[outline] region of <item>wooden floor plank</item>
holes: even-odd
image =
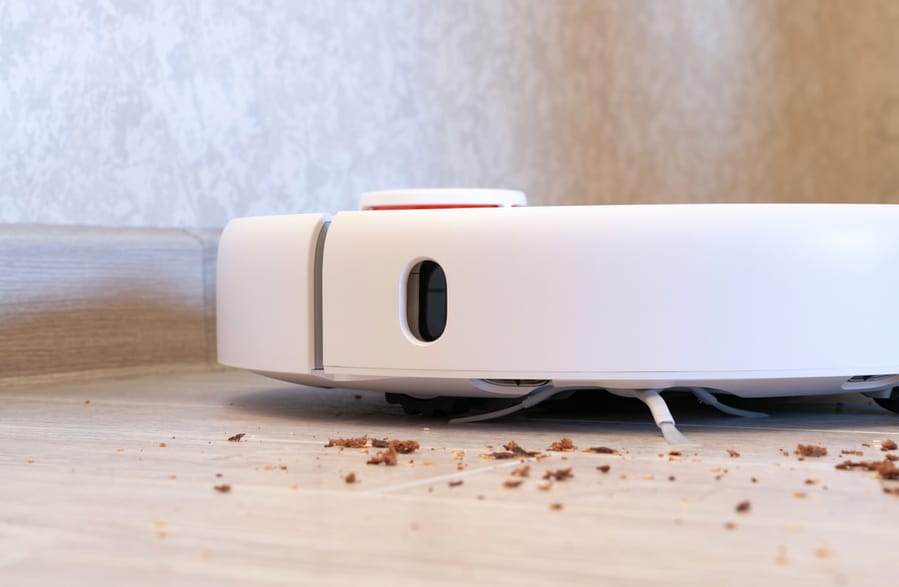
[[[476,585],[760,585],[884,585],[892,581],[899,496],[885,494],[872,473],[834,470],[842,449],[863,451],[865,459],[883,459],[879,441],[899,438],[899,418],[860,398],[791,399],[750,404],[772,413],[765,421],[728,418],[685,398],[671,401],[684,433],[703,445],[673,457],[641,406],[612,398],[567,409],[551,407],[495,422],[458,426],[406,415],[376,394],[305,388],[229,371],[85,383],[8,387],[0,391],[0,584],[153,584]],[[364,435],[419,440],[421,450],[401,457],[396,467],[366,465],[373,450],[325,448],[328,437]],[[540,452],[565,435],[581,449],[527,462],[531,473],[517,489],[503,486],[520,463],[481,458],[510,440]],[[826,445],[828,456],[801,460],[793,452],[799,442]],[[575,476],[541,491],[544,471],[570,468]],[[591,445],[618,449],[619,455],[583,453]],[[750,512],[735,512],[737,503],[750,501]],[[246,433],[241,442],[226,441],[235,433]],[[352,471],[359,483],[343,480]],[[228,494],[213,488],[228,483]]]

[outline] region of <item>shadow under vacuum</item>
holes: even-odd
[[[341,389],[320,389],[297,386],[265,389],[239,395],[231,400],[231,406],[254,415],[312,421],[332,421],[343,427],[349,423],[388,426],[406,426],[451,427],[461,431],[471,426],[516,430],[533,429],[563,433],[584,430],[621,430],[655,432],[656,428],[645,405],[634,399],[620,397],[598,390],[580,390],[564,400],[549,400],[533,408],[496,420],[480,423],[450,425],[446,416],[407,415],[400,406],[388,404],[382,394]],[[871,400],[858,394],[781,398],[747,399],[719,395],[721,400],[731,406],[768,413],[769,417],[749,419],[724,415],[711,407],[700,403],[688,392],[669,392],[664,396],[679,426],[686,430],[698,429],[711,433],[742,429],[785,430],[806,430],[887,429],[899,426],[899,416],[882,409]]]

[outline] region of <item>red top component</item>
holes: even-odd
[[[373,206],[368,209],[377,211],[384,210],[415,210],[438,209],[474,208],[496,208],[501,206],[497,204],[404,204],[394,205]]]
[[[527,205],[526,195],[520,191],[496,189],[441,188],[439,189],[411,189],[368,192],[361,195],[359,209],[364,210],[418,210],[441,209],[518,207]]]

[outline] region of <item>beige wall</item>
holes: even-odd
[[[492,186],[524,189],[539,204],[623,202],[830,201],[899,202],[899,3],[888,1],[735,0],[730,2],[559,0],[285,0],[264,6],[249,0],[180,3],[163,0],[105,3],[82,0],[9,0],[0,9],[0,222],[164,226],[219,226],[235,215],[347,209],[362,190],[414,186]]]
[[[581,125],[567,121],[565,132],[590,153],[568,172],[579,179],[574,187],[589,202],[822,201],[899,202],[899,2],[755,1],[740,2],[668,2],[614,5],[616,10],[590,9],[580,19],[571,14],[572,38],[583,44],[580,59],[572,61],[569,73],[577,72],[594,97],[582,92],[577,101],[594,106],[580,110]],[[553,202],[571,201],[569,192],[549,196]],[[589,37],[605,37],[604,41],[587,42]]]

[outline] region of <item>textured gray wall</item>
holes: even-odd
[[[734,0],[730,2],[559,0],[92,0],[0,0],[0,222],[216,227],[237,215],[354,208],[358,192],[370,189],[437,186],[511,187],[526,190],[534,203],[732,201],[899,201],[899,2]]]
[[[542,1],[364,1],[148,0],[99,2],[74,0],[14,0],[0,3],[0,127],[4,128],[0,158],[0,221],[178,226],[218,226],[234,215],[354,208],[358,192],[370,189],[413,186],[477,185],[546,188],[554,184],[540,137],[551,135],[558,118],[582,107],[558,71],[569,61],[568,46],[559,43],[564,9]]]

